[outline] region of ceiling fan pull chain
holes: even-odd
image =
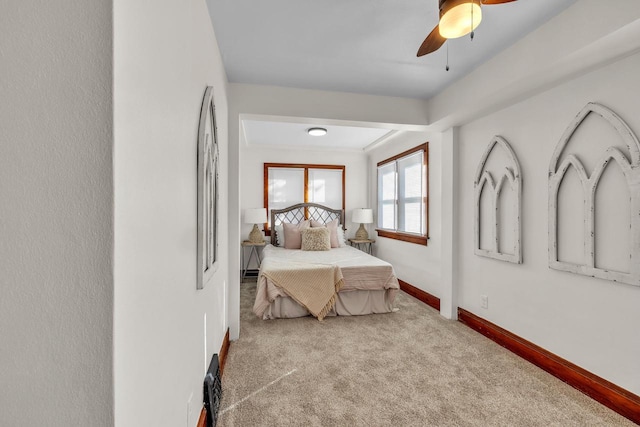
[[[474,26],[473,24],[474,20],[474,16],[473,12],[474,8],[473,9],[474,3],[472,2],[470,3],[471,7],[471,30],[470,37],[472,41],[474,38]]]
[[[447,43],[446,47],[447,51],[446,62],[446,68],[445,68],[448,73],[450,67],[449,66],[449,46]]]

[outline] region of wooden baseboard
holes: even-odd
[[[206,427],[207,419],[207,413],[205,408],[203,407],[196,427]]]
[[[458,308],[458,320],[467,326],[482,334],[526,360],[532,363],[621,415],[640,425],[640,397],[564,359],[466,310]]]
[[[405,281],[398,280],[401,290],[439,311],[440,309],[440,299],[437,297],[431,294],[413,286]]]
[[[224,370],[225,365],[230,344],[229,335],[229,329],[227,329],[226,333],[223,340],[219,354],[220,372],[220,376],[222,377]]]

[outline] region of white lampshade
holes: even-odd
[[[373,223],[373,213],[372,209],[364,208],[358,208],[353,211],[352,218],[352,223],[357,223],[366,224]]]
[[[251,208],[245,210],[244,223],[253,224],[262,224],[267,222],[267,215],[266,208]]]

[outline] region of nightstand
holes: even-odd
[[[261,261],[260,254],[257,248],[262,248],[266,246],[266,242],[258,243],[254,243],[250,241],[246,240],[241,243],[242,261],[242,274],[241,281],[243,282],[246,276],[251,260],[254,256],[258,265],[259,269],[261,265]],[[245,263],[245,250],[248,246],[249,250],[249,256],[247,257]]]
[[[349,238],[348,240],[350,244],[350,245],[371,255],[372,255],[372,245],[376,241],[372,239],[355,239]]]

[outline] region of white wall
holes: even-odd
[[[640,100],[636,95],[640,87],[637,76],[640,65],[640,55],[636,54],[493,114],[461,127],[459,132],[460,164],[460,183],[458,187],[460,245],[458,254],[460,262],[460,306],[473,312],[577,364],[582,367],[640,395],[640,377],[637,370],[640,357],[640,334],[636,331],[640,320],[640,287],[632,286],[548,269],[547,252],[547,180],[549,163],[554,150],[564,130],[588,101],[597,101],[619,113],[636,134],[640,134]],[[497,134],[502,135],[510,142],[521,163],[523,183],[523,266],[475,256],[473,252],[473,185],[475,169],[490,139]],[[480,309],[480,294],[489,295],[489,310]]]
[[[195,426],[202,404],[202,383],[207,365],[213,353],[219,352],[226,329],[226,288],[228,281],[227,191],[228,119],[226,78],[206,5],[204,0],[171,0],[151,3],[116,0],[114,7],[115,83],[115,324],[114,328],[115,420],[117,426]],[[196,291],[196,156],[198,119],[206,85],[214,86],[221,161],[220,180],[220,267],[204,290]]]
[[[377,222],[377,163],[416,146],[429,142],[428,194],[429,200],[429,238],[427,246],[386,238],[378,237],[374,229],[377,225],[373,224],[369,233],[376,238],[375,249],[375,255],[393,265],[398,278],[416,287],[439,297],[441,293],[440,281],[441,277],[441,245],[442,241],[441,202],[442,197],[441,186],[442,169],[441,134],[424,132],[400,132],[391,139],[384,145],[369,152],[370,205],[374,210],[374,222]]]
[[[345,165],[345,207],[346,217],[345,224],[347,228],[345,236],[350,237],[354,235],[359,225],[351,223],[351,214],[354,208],[368,207],[367,157],[363,151],[343,151],[339,152],[302,149],[298,150],[249,146],[242,144],[241,154],[242,158],[241,183],[242,190],[241,199],[241,212],[248,208],[263,207],[264,203],[263,167],[264,163],[292,163]],[[241,229],[241,235],[243,239],[247,239],[253,225],[243,223]]]
[[[403,127],[410,130],[418,130],[428,124],[427,102],[420,99],[391,97],[341,92],[335,92],[259,85],[243,84],[232,84],[233,98],[239,109],[240,114],[256,114],[324,120],[336,120],[367,123],[392,124],[398,128]]]
[[[70,0],[63,2],[3,2],[0,32],[0,296],[0,425],[113,426],[112,340],[111,336],[113,307],[112,240],[112,83],[111,2]]]

